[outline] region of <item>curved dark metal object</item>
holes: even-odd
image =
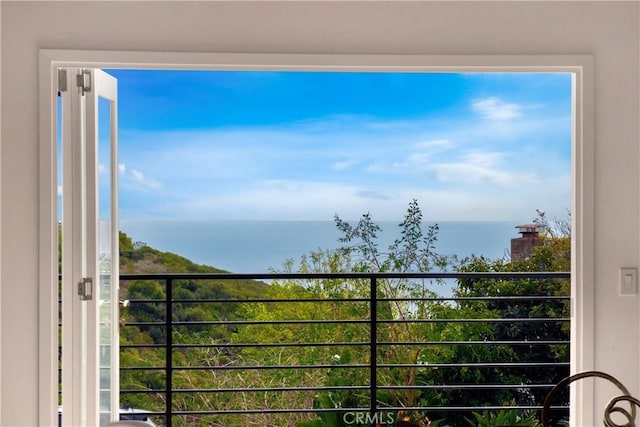
[[[555,385],[544,400],[542,412],[542,422],[544,427],[551,427],[550,422],[550,410],[551,404],[558,393],[572,382],[586,378],[594,377],[606,379],[618,387],[623,394],[610,400],[605,409],[603,421],[605,427],[635,427],[636,406],[640,407],[640,400],[630,395],[628,389],[617,379],[611,375],[600,371],[584,371],[565,378]],[[612,414],[621,414],[627,421],[623,424],[618,424],[612,420]],[[630,411],[618,405],[624,402],[629,403],[631,409]]]

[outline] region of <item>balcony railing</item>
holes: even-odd
[[[291,274],[149,274],[121,275],[121,288],[129,291],[129,304],[121,319],[121,400],[131,406],[146,407],[158,425],[313,425],[383,425],[400,418],[472,417],[472,412],[516,410],[525,413],[541,410],[543,399],[555,383],[569,374],[569,295],[546,290],[571,277],[567,272],[519,272],[515,273],[405,273]],[[484,295],[480,292],[459,296],[437,296],[428,290],[435,282],[444,295],[454,281],[468,284],[493,282],[536,283],[534,294]],[[248,281],[272,281],[288,291],[255,297],[241,291]],[[566,403],[553,407],[560,418],[569,413]],[[240,298],[232,299],[220,293],[233,287]],[[135,298],[141,289],[153,297]],[[326,423],[313,424],[314,416]]]

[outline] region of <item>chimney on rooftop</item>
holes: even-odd
[[[522,236],[518,238],[511,239],[511,259],[512,261],[528,257],[532,253],[534,248],[540,245],[541,241],[539,237],[540,227],[536,224],[523,224],[515,227]]]

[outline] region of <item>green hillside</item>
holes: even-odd
[[[189,273],[228,273],[230,272],[214,267],[195,263],[184,257],[170,252],[166,252],[155,249],[142,242],[134,242],[125,232],[120,232],[120,275],[133,274]],[[263,282],[252,280],[234,280],[233,283],[217,280],[219,281],[200,281],[199,290],[191,289],[192,298],[216,298],[241,299],[256,298],[263,295],[268,285]],[[121,291],[123,297],[128,297],[129,282],[123,282]],[[151,295],[139,295],[139,297],[151,297]]]
[[[141,325],[140,322],[165,322],[166,283],[163,279],[151,280],[120,280],[120,299],[127,302],[121,311],[120,345],[121,391],[159,391],[148,394],[123,392],[120,404],[155,411],[164,411],[164,393],[160,391],[165,388],[165,352],[163,348],[154,348],[153,345],[164,345],[166,341],[166,327],[158,325]],[[263,282],[251,280],[173,280],[173,322],[197,322],[188,326],[173,326],[172,331],[173,344],[188,343],[212,344],[230,341],[233,334],[237,332],[236,327],[228,325],[209,325],[200,323],[225,320],[244,320],[246,315],[239,302],[264,297],[269,285]],[[135,274],[188,273],[228,273],[223,270],[210,266],[198,264],[174,253],[160,251],[140,242],[134,242],[127,234],[120,232],[120,275]],[[174,356],[174,366],[200,365],[212,363],[216,358],[209,354],[209,348],[201,351],[175,351]],[[174,373],[174,381],[180,381],[185,377],[193,388],[204,388],[213,386],[209,377],[204,373],[189,374],[185,372]],[[139,367],[158,368],[149,370],[129,369]],[[191,300],[207,300],[207,303],[196,302]],[[140,345],[148,347],[128,347]],[[225,354],[225,358],[234,356]]]

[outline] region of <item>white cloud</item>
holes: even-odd
[[[487,97],[489,98],[477,99],[473,101],[471,106],[473,111],[488,119],[497,120],[507,120],[519,117],[521,116],[523,107],[519,104],[515,103],[507,103],[496,97]]]
[[[384,162],[380,161],[376,161],[371,163],[367,166],[365,170],[369,173],[370,173],[374,174],[383,172],[388,171],[388,167]]]
[[[463,154],[463,159],[465,163],[471,164],[482,167],[498,168],[501,167],[501,163],[504,158],[508,156],[503,152],[477,151],[469,151]]]
[[[145,178],[143,174],[137,170],[133,169],[131,172],[133,179],[138,182],[141,183],[145,181]]]
[[[58,197],[62,197],[63,193],[63,189],[62,185],[58,185],[57,188],[57,195]]]
[[[380,188],[369,186],[361,186],[348,183],[330,183],[315,181],[269,180],[258,184],[250,188],[244,188],[232,193],[222,194],[210,193],[206,195],[186,195],[178,201],[181,207],[179,215],[189,218],[204,219],[267,220],[276,218],[280,220],[331,220],[335,214],[339,214],[342,218],[350,220],[357,219],[364,213],[371,212],[379,219],[395,220],[402,217],[410,198],[396,188]]]
[[[483,182],[504,187],[509,187],[532,184],[536,182],[535,177],[530,174],[526,173],[521,174],[489,167],[488,166],[471,162],[457,162],[455,163],[443,163],[431,165],[428,168],[435,173],[438,180],[445,183],[471,183],[475,184]]]
[[[119,176],[121,183],[126,187],[147,190],[157,190],[162,187],[160,183],[154,179],[148,178],[141,172],[135,169],[129,169],[123,162],[118,165]]]
[[[531,185],[537,183],[536,175],[531,170],[520,169],[518,165],[508,163],[509,155],[504,152],[480,151],[466,151],[459,156],[449,161],[436,162],[425,165],[425,169],[435,174],[437,180],[446,183],[480,184],[484,183],[504,187],[513,187],[523,185]]]
[[[414,145],[415,148],[425,150],[431,150],[429,151],[435,150],[439,151],[449,149],[455,146],[452,140],[446,139],[430,139],[432,140],[427,140],[419,142]]]
[[[422,165],[427,164],[432,157],[433,157],[433,153],[423,152],[416,152],[411,154],[410,154],[408,158],[408,163],[412,165]]]
[[[552,186],[564,182],[555,178],[538,184],[533,184],[524,191],[518,188],[488,187],[481,192],[472,186],[458,185],[446,188],[428,188],[417,183],[412,186],[372,188],[348,184],[313,182],[275,181],[265,182],[258,186],[229,194],[186,195],[179,202],[182,209],[177,213],[174,208],[167,206],[167,215],[179,215],[179,219],[236,220],[270,220],[276,218],[280,220],[331,220],[336,213],[345,220],[356,220],[369,211],[376,221],[397,220],[403,216],[411,199],[418,199],[426,221],[489,221],[528,220],[535,213],[535,209],[546,209],[552,212],[555,205],[560,215],[570,199],[570,186]],[[462,167],[456,172],[463,172]]]
[[[537,182],[536,175],[533,168],[523,168],[515,162],[509,152],[500,151],[466,150],[451,149],[433,150],[428,149],[429,144],[415,144],[418,150],[408,153],[407,157],[401,161],[393,164],[393,169],[410,174],[432,175],[439,184],[460,184],[465,185],[472,184],[478,186],[495,185],[503,187],[511,187],[525,184],[530,185]],[[435,144],[436,147],[455,147],[450,143],[445,144]]]
[[[354,119],[348,126],[336,126],[335,118],[325,130],[319,120],[311,126],[284,126],[276,128],[247,128],[141,133],[133,135],[121,135],[121,155],[122,205],[135,206],[135,215],[188,219],[241,219],[330,220],[336,212],[346,219],[358,219],[362,213],[370,212],[381,220],[401,218],[409,201],[414,198],[425,199],[425,214],[440,220],[502,220],[529,218],[537,207],[550,210],[548,201],[554,200],[562,210],[570,203],[570,178],[566,178],[567,186],[551,185],[555,176],[569,171],[570,160],[541,147],[555,147],[571,141],[561,131],[571,122],[561,117],[544,118],[528,117],[524,120],[481,120],[477,117],[465,121],[450,119],[421,119],[395,126],[380,127],[373,133],[367,123],[359,127]],[[523,106],[503,108],[502,117],[521,113]],[[503,103],[495,98],[493,115]],[[531,162],[527,153],[536,153],[536,162]],[[162,184],[152,177],[162,177]]]
[[[350,169],[358,163],[358,161],[356,160],[344,160],[346,161],[341,161],[333,163],[331,166],[332,169],[338,171],[342,171]]]
[[[160,188],[161,186],[159,182],[155,180],[148,178],[141,172],[135,169],[131,169],[131,175],[134,181],[144,188],[151,189],[155,190]]]
[[[423,171],[439,159],[453,155],[451,152],[455,145],[451,140],[445,139],[433,139],[423,141],[413,144],[405,158],[393,163],[393,168],[397,170],[399,169],[406,170],[410,172],[419,172]]]
[[[528,220],[537,208],[561,214],[570,202],[570,174],[545,176],[538,180],[509,171],[497,172],[485,166],[469,164],[460,161],[435,166],[431,173],[443,181],[434,185],[430,179],[415,179],[410,182],[365,183],[282,180],[269,180],[227,191],[223,188],[207,191],[186,186],[177,191],[165,188],[160,192],[137,192],[136,207],[128,206],[127,218],[157,218],[190,220],[332,220],[334,213],[347,220],[357,220],[364,213],[370,212],[376,221],[397,220],[403,216],[410,200],[417,198],[427,220],[478,221]],[[162,200],[155,200],[156,194],[162,194]]]

